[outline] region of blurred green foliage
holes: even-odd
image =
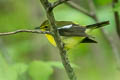
[[[113,2],[111,1],[113,0],[103,0],[105,1],[101,0],[95,0],[93,1],[97,4],[96,5],[102,6],[107,5]]]
[[[54,74],[53,73],[53,70],[50,65],[41,61],[35,61],[30,64],[29,73],[33,80],[49,80],[50,75]]]
[[[16,35],[6,36],[0,37],[0,80],[68,80],[67,76],[62,66],[60,56],[59,56],[57,48],[53,47],[43,35],[35,34],[21,33]],[[97,40],[99,44],[81,44],[70,50],[68,53],[69,58],[72,63],[72,65],[74,68],[78,78],[78,80],[119,80],[119,73],[116,68],[116,63],[114,55],[110,45],[102,34],[103,33],[99,30],[95,30],[91,32],[91,35],[96,36],[95,40]],[[44,11],[39,2],[39,0],[0,0],[0,32],[4,32],[13,31],[19,29],[34,29],[34,27],[38,26],[46,19]],[[81,25],[85,25],[95,23],[95,21],[89,17],[73,8],[64,4],[60,5],[54,9],[54,13],[56,20],[73,21],[78,23]],[[115,27],[113,12],[111,5],[112,0],[94,0],[95,4],[97,7],[97,15],[100,21],[110,20],[110,25],[105,27],[103,29],[110,34],[108,35],[115,39]],[[115,10],[119,11],[119,2],[116,6]],[[89,2],[87,3],[83,3],[87,6]],[[78,3],[79,5],[83,5],[82,3]],[[56,0],[50,0],[52,2]],[[116,40],[116,44],[118,40],[116,38]],[[77,3],[77,0],[73,0],[76,1]]]
[[[115,4],[115,8],[112,10],[117,11],[119,12],[120,10],[120,2],[119,2]]]
[[[23,73],[25,73],[27,69],[27,65],[23,63],[17,63],[12,65],[8,65],[6,61],[2,56],[0,53],[0,62],[1,60],[0,67],[0,80],[19,80],[17,79],[21,77],[18,77],[25,74]]]

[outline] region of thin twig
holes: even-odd
[[[52,8],[52,9],[59,5],[68,1],[70,0],[59,0],[55,2],[54,1]]]
[[[86,15],[92,18],[94,17],[93,14],[89,13],[88,11],[81,7],[72,2],[67,2],[66,4],[71,7],[72,7]]]
[[[69,5],[74,8],[87,15],[93,19],[97,22],[99,21],[97,17],[96,12],[95,6],[93,0],[88,0],[90,9],[91,10],[90,14],[89,12],[86,12],[88,11],[81,8],[79,8],[81,7],[72,2],[67,2],[68,4]],[[115,44],[114,41],[111,37],[112,36],[109,37],[108,33],[102,29],[100,29],[104,37],[109,43],[111,46],[112,50],[115,55],[116,60],[119,68],[120,66],[120,56],[118,50],[118,49]],[[119,21],[120,23],[119,19],[118,15],[119,17],[118,13],[115,12],[115,15],[117,27],[118,28],[119,28],[118,30],[117,28],[117,30],[119,34],[120,32],[120,24]],[[114,7],[117,0],[113,0],[116,1],[114,3]],[[118,25],[119,23],[119,26]]]
[[[119,17],[120,19],[118,11],[114,11],[114,14],[116,26],[116,30],[119,37],[120,39],[120,21]],[[115,4],[119,2],[119,0],[113,0],[112,4],[113,8],[115,8]]]
[[[114,41],[111,37],[111,36],[108,35],[110,34],[102,29],[100,29],[104,37],[109,43],[115,56],[117,63],[117,67],[120,68],[120,57],[118,48],[116,46]],[[88,0],[90,4],[91,5],[89,5],[91,9],[91,13],[92,11],[94,15],[94,18],[93,19],[97,22],[98,22],[98,18],[97,18],[95,6],[93,0]]]
[[[51,8],[48,7],[52,7],[47,5],[51,4],[47,1],[49,0],[40,0],[46,12],[49,23],[51,27],[51,30],[50,30],[53,34],[53,36],[56,42],[57,46],[59,50],[63,65],[64,66],[68,76],[70,80],[76,80],[76,78],[73,68],[72,68],[68,59],[68,57],[66,51],[64,49],[64,45],[61,40],[59,34],[55,23],[55,19],[52,11],[50,10],[46,10]]]
[[[91,12],[90,12],[93,17],[93,19],[97,22],[98,22],[98,18],[97,18],[95,4],[94,6],[93,0],[88,0],[89,4],[89,7]]]
[[[23,30],[18,30],[10,32],[6,32],[0,33],[0,36],[4,36],[11,35],[23,32],[35,33],[40,34],[50,34],[50,32],[49,31],[45,31],[33,30],[21,29]]]

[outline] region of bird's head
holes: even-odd
[[[40,26],[35,28],[36,29],[40,29],[42,31],[49,31],[50,30],[50,26],[49,25],[48,20],[45,20]]]

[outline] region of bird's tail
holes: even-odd
[[[88,25],[85,27],[89,29],[92,28],[99,28],[105,26],[109,24],[109,21],[103,21],[105,22],[101,22],[94,24]]]

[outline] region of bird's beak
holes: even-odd
[[[35,29],[40,29],[40,27],[35,27]]]

